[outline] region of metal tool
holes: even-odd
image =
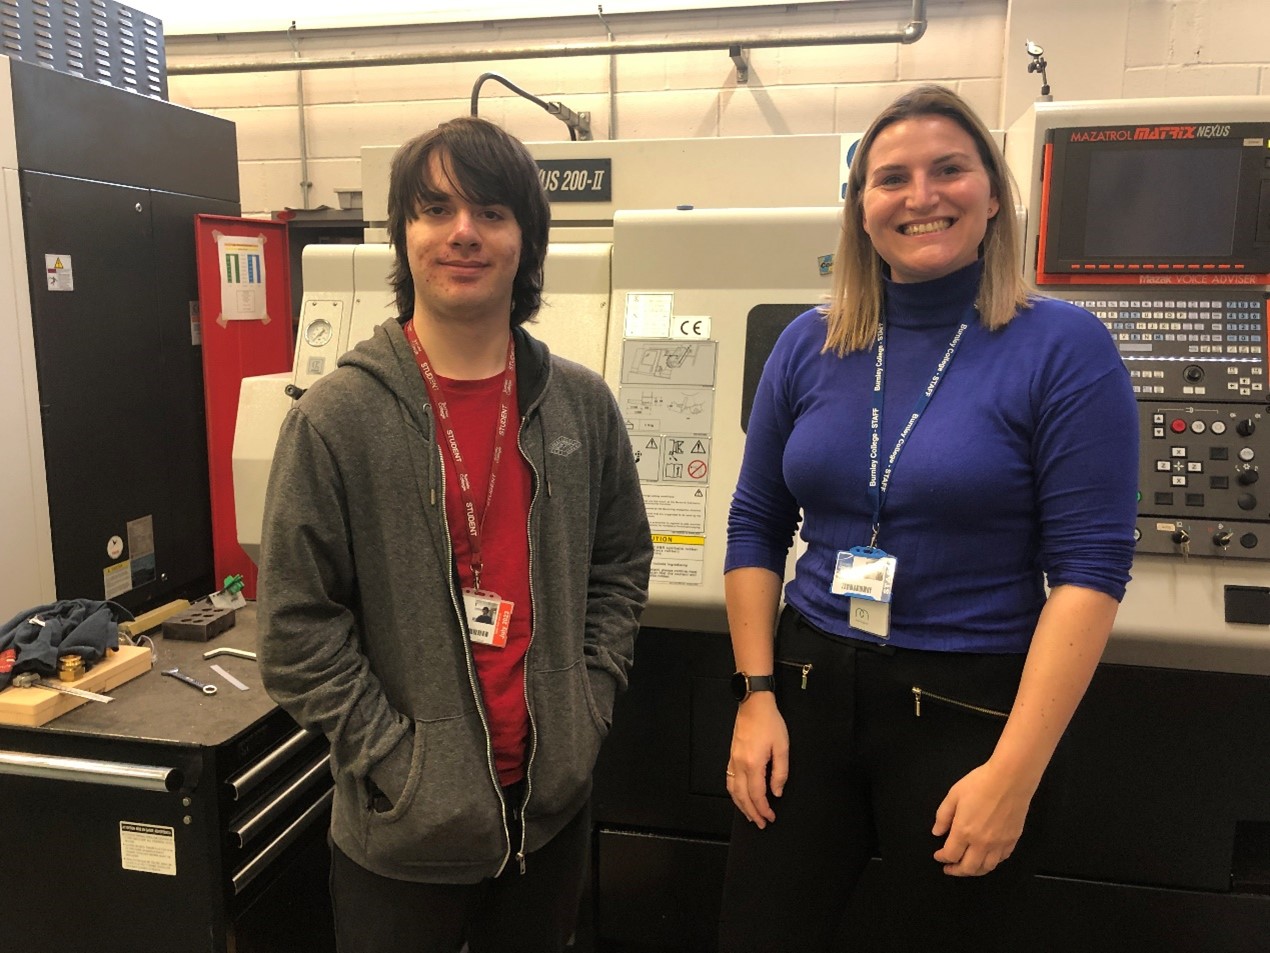
[[[210,659],[222,655],[227,655],[252,660],[256,660],[256,653],[251,651],[228,647],[219,647],[207,651],[203,653],[203,659]]]
[[[14,677],[11,684],[15,687],[37,687],[99,702],[108,703],[114,700],[112,697],[79,688],[72,687],[42,679],[37,672],[25,672]]]
[[[176,668],[168,670],[164,670],[160,673],[165,676],[170,676],[198,689],[207,695],[212,695],[216,694],[218,690],[216,686],[198,680],[180,671]]]
[[[221,666],[213,663],[210,668],[230,684],[240,690],[245,691],[250,690],[248,686],[232,675]]]

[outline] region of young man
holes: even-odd
[[[259,600],[262,674],[268,691],[301,725],[328,736],[334,780],[331,888],[341,953],[454,953],[466,942],[471,953],[561,950],[574,929],[590,834],[588,803],[592,768],[628,671],[648,581],[651,541],[629,439],[612,396],[598,375],[549,353],[520,326],[539,310],[550,213],[531,157],[520,143],[485,120],[458,118],[406,144],[393,160],[388,225],[396,256],[392,280],[401,317],[384,323],[297,402],[281,429],[266,505]]]

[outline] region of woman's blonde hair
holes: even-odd
[[[834,263],[834,283],[830,302],[825,307],[828,328],[824,351],[834,350],[839,356],[873,346],[882,310],[884,264],[863,227],[862,199],[871,148],[880,132],[898,121],[923,116],[941,116],[952,120],[973,139],[990,182],[991,192],[1001,207],[989,221],[982,245],[984,272],[976,303],[984,326],[994,330],[1004,327],[1021,307],[1026,307],[1034,290],[1023,275],[1014,210],[1016,204],[1014,183],[1000,151],[986,127],[967,103],[952,91],[934,84],[919,86],[900,96],[874,120],[858,145],[849,175],[843,214],[843,226]]]

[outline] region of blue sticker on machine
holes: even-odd
[[[537,159],[540,181],[546,193],[549,202],[610,202],[612,193],[612,158],[559,159]]]

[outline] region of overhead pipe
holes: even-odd
[[[198,75],[411,65],[583,56],[706,51],[715,50],[749,49],[892,43],[911,44],[921,39],[927,28],[925,0],[913,0],[909,24],[896,30],[881,32],[789,35],[761,34],[745,39],[621,40],[587,41],[529,46],[492,46],[481,49],[453,48],[438,51],[373,55],[360,54],[298,59],[267,59],[223,62],[207,61],[168,64],[168,75]]]

